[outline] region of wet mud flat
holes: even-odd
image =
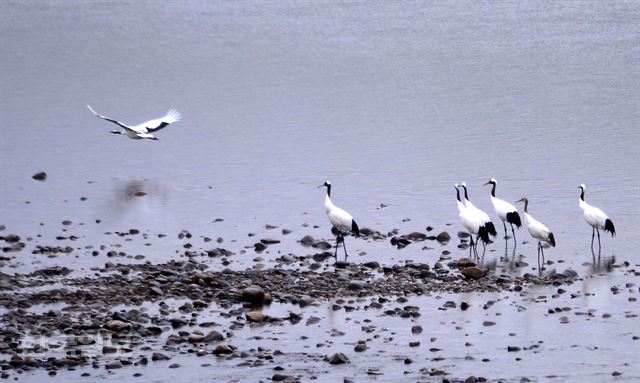
[[[525,381],[537,378],[517,373],[519,365],[497,370],[479,366],[491,364],[493,350],[466,340],[453,348],[447,338],[477,325],[478,335],[500,327],[503,312],[488,313],[502,305],[506,318],[526,312],[553,326],[570,325],[577,317],[589,320],[579,326],[593,327],[596,321],[618,320],[617,324],[628,328],[623,338],[632,345],[628,352],[638,348],[637,313],[637,271],[631,264],[609,265],[630,281],[610,288],[606,293],[623,301],[618,312],[581,311],[572,303],[596,294],[584,290],[585,281],[601,278],[598,274],[581,276],[571,269],[513,276],[480,267],[468,257],[432,265],[420,263],[384,266],[372,261],[363,264],[334,261],[329,252],[319,252],[313,262],[324,267],[254,269],[213,271],[196,257],[159,264],[106,264],[91,276],[75,277],[67,267],[54,266],[27,274],[0,275],[0,297],[1,315],[0,351],[4,357],[0,364],[3,378],[50,376],[75,373],[84,378],[105,379],[119,374],[132,379],[139,377],[166,379],[165,371],[186,370],[195,375],[199,369],[223,381],[360,381],[364,380],[393,381],[404,377],[419,381]],[[545,346],[543,341],[525,343],[514,329],[488,342],[510,360],[520,361],[522,352],[537,355]],[[636,361],[621,359],[621,366],[605,368],[607,377],[638,377]],[[469,312],[476,312],[472,321],[464,316]]]

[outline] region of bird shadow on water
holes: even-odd
[[[153,181],[145,179],[131,179],[127,180],[115,180],[113,185],[112,198],[106,201],[105,205],[106,214],[113,219],[118,219],[125,215],[132,210],[145,209],[149,209],[151,205],[166,205],[169,198],[169,193],[163,186]]]

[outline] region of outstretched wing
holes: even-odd
[[[181,119],[181,114],[177,111],[171,108],[164,117],[157,119],[151,120],[141,124],[135,127],[146,132],[152,133],[162,129],[171,124]]]
[[[94,110],[92,108],[90,105],[87,105],[88,109],[96,116],[100,118],[108,121],[118,125],[119,126],[125,129],[133,130],[128,126],[116,120],[108,118],[102,115],[101,115]]]

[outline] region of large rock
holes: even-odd
[[[125,330],[127,330],[131,328],[131,324],[129,323],[124,322],[120,320],[108,320],[104,326],[107,329],[118,332]]]
[[[172,359],[164,354],[157,352],[156,352],[152,354],[152,361],[160,361]]]
[[[447,243],[451,238],[448,232],[444,231],[437,235],[436,240],[441,243]]]
[[[469,267],[461,270],[462,275],[463,275],[468,278],[476,280],[480,279],[486,276],[487,272],[487,270],[482,268],[474,267]]]
[[[242,300],[250,303],[259,305],[264,303],[265,299],[265,293],[261,287],[257,286],[249,286],[243,290],[242,295]]]
[[[210,343],[211,342],[216,342],[224,340],[224,336],[219,332],[214,330],[208,333],[202,340],[204,342]]]
[[[472,259],[465,257],[462,258],[457,261],[458,268],[463,269],[463,268],[472,267],[476,266],[476,264]]]
[[[347,363],[350,360],[342,353],[339,352],[332,355],[332,356],[327,359],[329,363],[334,365]]]
[[[262,312],[256,311],[252,311],[245,314],[247,321],[251,322],[260,323],[265,321],[268,317],[264,314]]]
[[[220,344],[214,349],[213,354],[218,355],[229,354],[233,353],[233,351],[228,345],[224,344]]]

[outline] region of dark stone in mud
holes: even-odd
[[[38,270],[33,273],[33,275],[39,275],[48,277],[53,276],[65,276],[71,273],[71,270],[65,267],[55,266],[53,267]]]
[[[184,340],[179,336],[174,334],[170,334],[166,341],[167,346],[168,345],[170,345],[182,343]]]
[[[407,365],[412,364],[413,362],[413,360],[409,358],[405,358],[404,360],[404,364]]]
[[[210,343],[212,342],[216,342],[224,340],[224,336],[220,333],[217,331],[213,330],[208,333],[202,340],[202,342]]]
[[[19,242],[21,238],[18,235],[14,234],[9,234],[3,237],[0,237],[0,239],[4,239],[5,242],[10,243],[15,243]]]
[[[451,237],[449,233],[445,231],[443,231],[436,236],[436,240],[441,243],[447,243],[449,240],[450,242]]]
[[[244,289],[242,293],[242,300],[250,303],[259,305],[264,303],[265,299],[265,293],[260,286],[251,286]]]
[[[418,325],[413,325],[411,329],[412,334],[418,334],[422,333],[423,329],[422,326]]]
[[[325,241],[320,241],[318,242],[313,244],[312,247],[322,250],[327,250],[332,248],[333,246],[329,243]]]
[[[423,233],[417,232],[412,232],[407,235],[407,238],[412,241],[423,241],[427,239],[427,235]]]
[[[47,177],[47,176],[46,172],[42,171],[37,173],[32,176],[33,179],[39,181],[45,181]]]
[[[120,360],[115,360],[107,363],[105,366],[106,369],[118,369],[123,367],[123,366]]]
[[[291,312],[289,315],[289,319],[292,324],[295,324],[299,322],[302,318],[302,316],[298,314]]]
[[[331,357],[327,358],[328,362],[333,365],[342,364],[348,363],[349,359],[342,353],[339,352],[334,354]]]
[[[460,309],[463,311],[466,311],[470,306],[470,304],[466,302],[463,301],[460,305]]]
[[[213,354],[218,355],[229,354],[233,353],[233,350],[228,345],[224,344],[220,344],[214,349]]]
[[[255,242],[254,247],[256,252],[260,252],[265,250],[267,246],[264,244],[260,242],[256,243]]]
[[[476,264],[472,259],[465,257],[461,258],[460,258],[457,263],[457,267],[461,269],[464,268],[472,267],[476,266]]]
[[[288,375],[280,374],[277,373],[272,376],[272,381],[283,381],[285,380],[290,377]]]
[[[265,238],[260,240],[261,243],[267,245],[273,244],[277,244],[281,242],[280,240],[269,238]]]
[[[483,324],[483,326],[488,327],[493,326],[497,323],[490,321],[484,321]]]
[[[363,264],[364,266],[372,269],[376,269],[380,267],[380,264],[378,262],[374,261],[370,261]]]
[[[309,296],[302,296],[298,301],[298,305],[301,307],[305,307],[312,304],[315,301]]]
[[[507,349],[508,352],[517,352],[521,350],[521,348],[517,346],[508,346]]]
[[[348,286],[349,289],[352,290],[361,290],[366,286],[366,282],[358,280],[354,280],[356,281],[351,281]]]
[[[152,356],[151,361],[158,361],[168,360],[172,359],[164,354],[157,352],[153,353]]]
[[[354,347],[354,351],[357,352],[364,352],[367,348],[367,347],[366,343],[359,343]]]
[[[461,270],[461,274],[468,278],[476,280],[480,279],[486,276],[487,272],[487,270],[482,268],[474,267],[469,267]]]
[[[410,343],[409,341],[409,346],[412,347],[416,347],[420,346],[420,342],[418,341],[411,341]]]
[[[314,245],[316,241],[311,235],[307,235],[302,238],[298,241],[304,246],[308,246],[307,247]]]
[[[350,264],[348,262],[344,261],[338,261],[334,263],[334,267],[337,268],[342,269],[347,268]]]

